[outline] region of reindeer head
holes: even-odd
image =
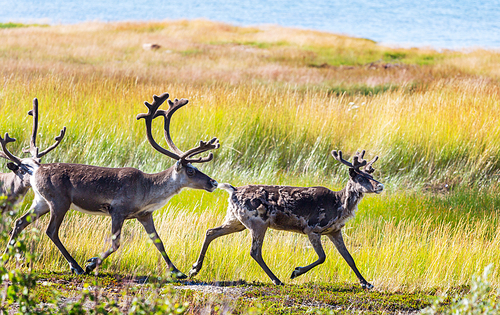
[[[365,149],[361,153],[357,152],[353,158],[353,163],[348,162],[342,158],[342,152],[333,150],[331,153],[334,158],[343,164],[349,167],[350,180],[355,186],[356,190],[362,193],[376,193],[378,194],[382,192],[384,188],[384,185],[377,181],[373,179],[372,173],[374,172],[374,168],[371,166],[378,160],[378,156],[369,162],[363,159],[365,153]]]
[[[64,137],[66,130],[65,126],[61,131],[59,136],[55,137],[56,143],[40,153],[39,149],[36,145],[36,138],[38,127],[38,101],[36,97],[33,101],[33,109],[28,112],[28,115],[33,116],[33,122],[32,135],[29,149],[23,150],[26,153],[31,153],[31,157],[22,159],[14,155],[8,150],[6,146],[8,143],[16,141],[16,139],[12,138],[6,133],[3,139],[0,135],[0,144],[2,148],[0,152],[0,157],[7,159],[11,161],[7,163],[7,167],[16,174],[26,186],[30,186],[30,177],[34,171],[40,164],[42,157],[57,147]]]
[[[194,158],[194,156],[206,151],[219,148],[218,138],[214,138],[209,141],[200,141],[199,145],[196,147],[184,152],[177,148],[173,142],[170,135],[169,126],[171,118],[174,112],[188,103],[188,99],[175,99],[174,101],[168,100],[169,108],[167,111],[158,109],[169,97],[169,93],[165,93],[159,96],[154,95],[152,104],[145,102],[145,104],[149,109],[148,113],[139,114],[137,117],[138,120],[144,118],[146,123],[147,135],[148,140],[155,150],[176,160],[174,171],[178,181],[185,187],[197,189],[203,189],[212,192],[217,188],[217,182],[193,166],[192,163],[203,163],[211,161],[214,158],[212,153],[205,157]],[[153,119],[159,116],[164,116],[164,133],[165,139],[172,152],[160,146],[153,138],[151,129]]]

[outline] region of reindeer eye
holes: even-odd
[[[188,176],[193,176],[195,174],[195,170],[192,168],[188,168],[187,167],[186,172]]]

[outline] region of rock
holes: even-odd
[[[161,48],[161,46],[157,44],[151,43],[146,43],[142,45],[143,49],[148,50],[156,50],[160,48]]]

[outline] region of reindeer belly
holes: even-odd
[[[109,210],[110,208],[109,204],[103,204],[98,207],[92,207],[94,208],[90,210],[77,206],[76,204],[72,203],[70,206],[70,208],[79,212],[87,214],[94,215],[110,216]]]
[[[140,217],[153,212],[164,207],[171,198],[172,197],[170,197],[163,199],[159,200],[155,200],[154,203],[149,204],[143,208],[136,212],[135,212],[126,219],[128,219]]]

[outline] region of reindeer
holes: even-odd
[[[218,237],[249,229],[252,237],[251,256],[260,266],[277,286],[283,284],[271,271],[262,258],[262,247],[265,234],[268,228],[306,234],[318,256],[318,260],[305,267],[298,267],[292,272],[291,280],[305,273],[314,267],[324,262],[326,257],[321,242],[321,235],[327,235],[359,279],[363,289],[374,287],[364,279],[358,270],[344,243],[341,231],[347,221],[354,216],[358,204],[366,193],[380,193],[385,187],[371,176],[374,171],[372,165],[378,157],[369,162],[363,159],[365,152],[364,150],[354,156],[352,164],[342,158],[342,151],[332,151],[333,157],[340,162],[349,167],[350,178],[346,186],[342,191],[335,192],[323,187],[300,187],[282,186],[250,185],[239,187],[234,187],[228,184],[220,184],[219,188],[224,189],[230,193],[228,210],[223,225],[206,231],[206,237],[197,261],[193,265],[189,273],[191,278],[199,273],[209,244]]]
[[[30,179],[36,164],[40,163],[42,157],[57,147],[63,139],[66,131],[66,127],[63,128],[60,133],[55,139],[56,143],[40,153],[36,145],[36,138],[38,127],[38,100],[34,97],[33,104],[33,109],[28,112],[28,115],[33,116],[33,124],[31,142],[29,151],[24,151],[31,153],[31,158],[21,159],[10,154],[4,147],[9,143],[17,140],[8,136],[6,132],[4,140],[0,135],[0,142],[4,151],[0,153],[0,157],[13,161],[7,163],[7,167],[13,172],[10,173],[0,173],[0,196],[5,195],[6,199],[4,204],[0,206],[1,213],[12,210],[12,206],[20,202],[31,187],[30,183]]]
[[[145,119],[147,138],[155,150],[178,161],[173,166],[157,174],[147,174],[135,168],[112,168],[75,164],[56,163],[48,164],[33,163],[33,175],[30,179],[35,195],[31,209],[22,217],[16,221],[9,245],[26,226],[46,213],[50,212],[50,219],[46,233],[69,263],[71,271],[77,274],[89,273],[101,264],[103,260],[119,248],[121,230],[125,220],[136,219],[141,223],[166,262],[172,276],[178,279],[187,278],[174,265],[169,258],[155,228],[152,213],[156,210],[162,208],[172,196],[178,193],[184,188],[202,189],[212,193],[217,187],[218,183],[197,169],[191,164],[210,162],[213,158],[212,152],[208,156],[195,158],[194,156],[219,147],[218,139],[214,138],[209,141],[200,141],[198,146],[182,153],[171,140],[169,128],[171,117],[177,110],[188,103],[187,99],[168,100],[169,108],[166,112],[157,108],[169,98],[168,92],[158,96],[154,95],[152,104],[145,102],[149,113],[138,114],[137,119]],[[112,246],[99,257],[94,257],[87,260],[86,271],[82,269],[62,244],[58,235],[59,229],[65,215],[70,208],[84,213],[111,217]],[[172,152],[160,146],[153,138],[151,129],[153,118],[164,116],[164,132],[166,140]],[[33,216],[33,220],[27,220],[28,216]]]

